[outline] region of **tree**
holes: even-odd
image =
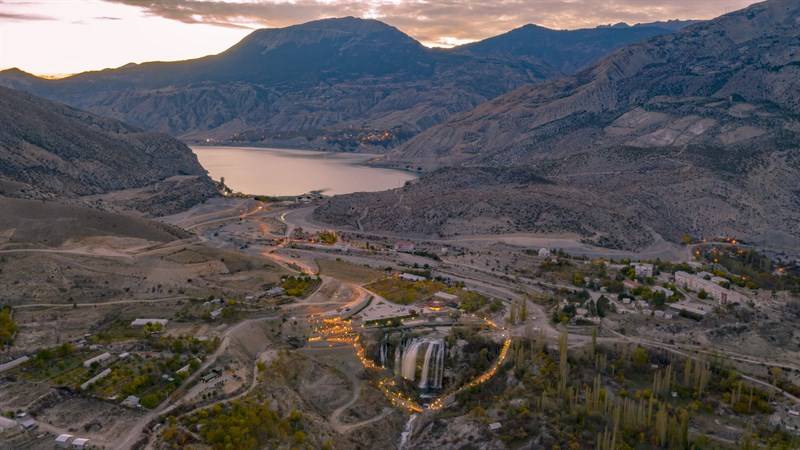
[[[632,360],[635,365],[641,368],[645,366],[649,361],[649,356],[646,350],[642,346],[637,346],[634,350],[632,354]]]
[[[17,331],[18,327],[12,316],[11,307],[0,307],[0,347],[11,344]]]

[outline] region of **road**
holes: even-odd
[[[382,419],[394,411],[390,408],[385,408],[377,416],[355,423],[345,423],[341,421],[341,415],[357,403],[360,398],[360,381],[351,373],[347,373],[348,377],[353,389],[353,393],[349,401],[334,410],[328,419],[332,427],[341,434],[346,434],[358,428],[365,426]]]
[[[142,299],[120,300],[103,302],[83,303],[68,303],[64,304],[46,303],[24,304],[25,305],[14,306],[14,309],[25,309],[45,307],[48,308],[62,308],[85,307],[94,307],[133,304],[137,304],[160,303],[168,301],[188,300],[192,298],[188,296],[174,296],[172,297],[168,297],[153,299]]]

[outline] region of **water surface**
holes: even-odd
[[[200,146],[192,148],[202,165],[215,180],[225,177],[225,183],[234,190],[242,193],[279,196],[298,195],[318,190],[327,195],[336,195],[357,192],[372,192],[390,189],[402,186],[405,182],[416,178],[413,174],[402,171],[364,166],[365,162],[375,157],[374,155],[244,147],[221,147]]]

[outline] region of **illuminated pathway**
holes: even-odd
[[[429,405],[424,407],[413,399],[398,390],[396,381],[392,378],[385,377],[378,381],[378,387],[395,407],[401,408],[410,413],[420,413],[426,410],[434,411],[443,409],[451,399],[460,392],[475,387],[488,381],[495,376],[499,368],[506,360],[512,341],[510,336],[504,331],[504,340],[498,357],[487,371],[460,387],[437,398]],[[353,329],[351,321],[337,317],[318,321],[314,329],[315,335],[309,338],[309,342],[326,342],[330,344],[339,343],[352,345],[357,357],[364,368],[377,371],[385,369],[366,356],[366,350],[362,344],[360,335]],[[485,323],[492,329],[499,330],[498,325],[486,319]]]

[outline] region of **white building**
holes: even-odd
[[[283,287],[277,286],[272,288],[271,288],[265,292],[266,296],[271,298],[274,297],[278,297],[284,295],[286,291]]]
[[[699,274],[695,275],[680,271],[675,273],[675,282],[677,286],[699,292],[704,291],[711,297],[723,305],[731,303],[743,303],[747,301],[747,297],[739,293],[721,286],[717,283],[728,281],[720,277],[711,277],[711,274],[703,272]],[[709,277],[709,279],[704,278]]]
[[[447,302],[457,302],[459,299],[459,297],[453,294],[450,294],[445,292],[439,291],[434,294],[433,297],[439,300],[441,300]]]
[[[54,440],[56,449],[57,448],[68,448],[70,443],[70,442],[74,436],[70,434],[60,434]]]
[[[77,438],[73,441],[72,448],[78,450],[82,450],[88,448],[89,439],[85,438]]]
[[[402,252],[411,253],[415,251],[415,244],[411,242],[407,241],[398,241],[394,246],[394,250],[397,252]]]
[[[394,304],[382,299],[373,301],[368,307],[366,307],[358,314],[364,323],[394,319],[401,319],[413,316],[418,312],[418,308],[414,308],[407,306]]]
[[[215,320],[222,316],[223,311],[223,308],[220,308],[210,312],[210,318],[213,320]]]
[[[538,256],[542,258],[547,258],[551,256],[551,251],[547,248],[540,248],[538,252]]]
[[[97,382],[111,374],[112,370],[109,368],[107,368],[84,383],[80,387],[81,390],[85,390]]]
[[[633,263],[630,265],[634,268],[636,277],[640,277],[645,278],[652,277],[654,274],[654,268],[653,264],[641,263]]]
[[[400,276],[401,279],[408,281],[416,282],[420,281],[424,281],[427,279],[424,277],[408,273],[402,273]]]
[[[140,400],[137,396],[131,395],[127,397],[121,402],[121,405],[126,407],[133,408],[138,408],[140,405]]]
[[[99,364],[111,358],[112,356],[110,353],[106,352],[91,358],[83,362],[83,368],[87,368],[91,367],[92,364],[97,363]]]

